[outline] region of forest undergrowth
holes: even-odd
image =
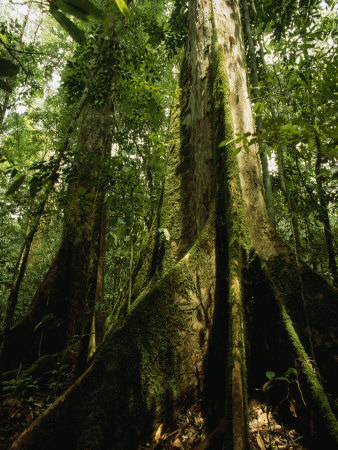
[[[46,409],[72,384],[73,376],[69,365],[61,364],[57,364],[52,369],[38,375],[25,375],[25,371],[20,367],[16,374],[13,373],[13,377],[7,380],[1,381],[0,398],[0,449],[4,450],[10,447],[12,443],[22,432],[26,428]]]
[[[73,375],[70,366],[58,364],[52,369],[36,377],[24,375],[24,371],[18,371],[15,377],[2,382],[2,391],[0,395],[0,421],[1,425],[0,438],[0,450],[7,450],[18,436],[72,384]],[[171,427],[164,428],[164,424],[160,424],[152,438],[140,444],[138,450],[161,450],[184,449],[204,450],[221,444],[220,441],[224,435],[225,425],[223,418],[212,430],[207,425],[206,415],[201,402],[194,404],[182,411]],[[290,425],[289,421],[284,421],[277,411],[278,407],[271,407],[262,396],[262,392],[249,400],[249,441],[251,450],[280,449],[307,449],[306,439],[301,435]],[[297,415],[290,402],[290,408],[296,421]]]

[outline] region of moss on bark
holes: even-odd
[[[104,213],[103,204],[97,201],[98,193],[100,189],[100,171],[110,145],[111,104],[99,105],[86,104],[82,112],[75,161],[69,185],[65,209],[65,219],[62,239],[60,248],[52,264],[33,297],[31,308],[25,318],[9,331],[5,368],[19,367],[20,362],[31,362],[42,354],[50,354],[58,352],[66,347],[75,335],[80,336],[87,287],[88,269],[90,257],[91,241],[96,222]],[[102,227],[103,234],[106,229]]]
[[[228,359],[227,364],[228,379],[223,381],[229,383],[225,400],[226,404],[227,441],[231,440],[234,449],[245,449],[248,444],[246,366],[244,333],[242,281],[243,261],[243,255],[248,243],[248,236],[239,176],[236,147],[232,142],[234,134],[231,108],[229,99],[230,91],[224,52],[222,47],[217,40],[217,34],[215,31],[213,46],[213,109],[215,149],[218,171],[217,190],[219,209],[224,211],[225,223],[224,231],[227,237],[227,256],[228,286],[223,289],[228,289],[229,317]],[[220,149],[219,144],[225,141],[230,143]]]
[[[114,448],[133,448],[144,434],[151,433],[160,421],[171,421],[184,397],[196,398],[203,374],[202,367],[205,356],[208,338],[200,336],[209,334],[212,304],[203,303],[206,298],[213,297],[215,273],[213,217],[190,252],[154,286],[148,292],[144,292],[134,303],[123,327],[110,335],[103,344],[93,364],[71,389],[19,438],[12,448],[54,449],[59,448],[111,448],[111,442],[115,443]]]

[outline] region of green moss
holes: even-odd
[[[226,223],[229,283],[228,299],[229,303],[229,341],[227,379],[226,402],[227,440],[232,434],[233,407],[242,408],[239,404],[243,403],[243,407],[245,434],[243,438],[248,442],[247,376],[244,335],[244,324],[241,287],[243,263],[242,258],[243,250],[249,247],[249,240],[240,183],[236,149],[234,144],[230,143],[225,147],[218,147],[219,143],[225,140],[230,142],[234,136],[232,114],[229,98],[230,93],[224,50],[220,44],[215,43],[213,50],[213,66],[214,70],[213,81],[213,88],[215,141],[215,157],[218,168],[217,186],[218,210],[224,210]],[[239,362],[241,370],[241,381],[243,389],[242,398],[236,399],[232,397],[232,372],[235,361]],[[239,287],[234,289],[233,282]]]
[[[90,376],[91,380],[96,380],[93,392],[90,387],[95,381],[83,383],[81,398],[87,397],[87,403],[80,408],[80,415],[76,429],[81,429],[80,448],[105,448],[101,441],[107,439],[105,430],[109,429],[109,422],[113,417],[114,429],[114,439],[119,443],[117,448],[126,448],[138,440],[138,429],[149,433],[153,427],[152,418],[170,414],[175,403],[179,401],[183,394],[194,389],[195,378],[194,367],[191,367],[191,356],[199,350],[196,333],[192,328],[196,307],[189,301],[189,294],[197,290],[195,274],[197,269],[201,274],[200,281],[205,288],[204,271],[210,272],[210,264],[212,259],[213,241],[209,241],[215,224],[210,220],[189,255],[164,275],[160,281],[150,290],[141,294],[133,305],[123,328],[113,333],[102,347]]]
[[[294,328],[293,323],[284,306],[280,298],[278,298],[282,319],[289,338],[292,345],[301,364],[301,368],[307,382],[312,398],[313,403],[321,417],[321,420],[331,436],[338,445],[338,423],[336,418],[332,411],[326,395],[322,386],[319,380],[315,369],[311,362],[311,361],[299,339],[299,338]]]
[[[337,369],[334,357],[336,353],[336,344],[334,336],[338,319],[337,296],[337,290],[331,286],[319,275],[301,262],[300,271],[302,278],[302,286],[309,322],[315,357],[322,376],[326,381],[325,386],[335,396],[337,392],[337,385],[335,375]],[[309,354],[311,354],[311,347],[309,341],[304,308],[296,263],[290,252],[285,255],[281,252],[274,258],[264,262],[262,266],[270,281],[281,300],[292,321],[300,340]]]

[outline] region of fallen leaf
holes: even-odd
[[[264,441],[261,436],[259,432],[258,432],[256,436],[256,440],[258,445],[260,449],[261,450],[266,450],[266,448],[264,442]]]
[[[161,438],[163,428],[163,424],[164,423],[160,424],[155,434],[154,441],[155,439],[155,443],[159,443],[158,442]]]
[[[175,440],[172,445],[173,445],[174,448],[181,448],[182,444],[180,440],[178,438],[176,439]]]
[[[257,418],[258,425],[260,426],[264,425],[268,423],[267,416],[265,412],[262,412]]]
[[[297,418],[297,413],[294,406],[293,402],[290,402],[290,411],[293,417]]]

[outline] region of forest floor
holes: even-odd
[[[0,450],[8,449],[21,432],[60,396],[72,384],[72,375],[64,365],[52,371],[43,379],[34,379],[30,377],[21,379],[19,373],[16,378],[2,383],[2,391],[0,397]],[[188,449],[201,450],[215,447],[215,442],[221,442],[225,429],[224,419],[212,430],[207,431],[206,422],[199,404],[193,406],[179,416],[175,427],[166,430],[162,423],[158,428],[152,441],[139,446],[139,450],[153,449],[160,450]],[[301,443],[302,437],[293,429],[282,424],[280,417],[265,403],[252,398],[249,405],[250,443],[251,450],[280,449],[306,449]]]
[[[200,450],[222,447],[222,440],[225,429],[225,423],[222,419],[217,426],[211,431],[207,431],[205,420],[201,411],[200,405],[195,405],[179,417],[177,424],[176,429],[167,431],[163,429],[163,423],[159,426],[153,440],[141,446],[141,450],[151,449],[162,450],[187,449]],[[251,450],[282,449],[292,449],[307,450],[301,443],[303,438],[293,429],[282,424],[281,419],[267,404],[256,399],[252,399],[249,404],[249,420],[250,446]]]
[[[46,409],[72,384],[72,376],[69,372],[68,367],[59,365],[55,369],[48,372],[41,378],[25,377],[21,378],[19,372],[16,378],[1,382],[0,403],[0,450],[4,450],[9,448],[14,440]]]

